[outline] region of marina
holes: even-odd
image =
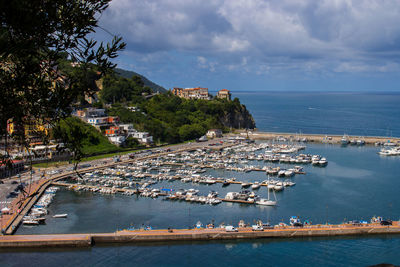
[[[56,194],[54,203],[49,206],[49,214],[46,220],[46,225],[22,226],[17,230],[17,234],[35,233],[37,234],[79,232],[105,232],[133,225],[137,228],[142,224],[150,225],[156,229],[163,229],[167,227],[184,228],[195,224],[198,219],[208,222],[212,220],[230,223],[243,219],[250,221],[258,218],[278,223],[280,216],[299,214],[314,222],[328,221],[339,222],[346,218],[363,218],[375,215],[370,211],[356,211],[349,209],[342,218],[333,216],[335,212],[326,213],[326,207],[320,212],[315,213],[302,210],[300,204],[308,201],[303,197],[307,190],[328,179],[319,176],[329,169],[335,173],[339,159],[332,151],[347,149],[331,145],[318,145],[308,144],[303,153],[314,155],[324,155],[329,161],[328,165],[321,167],[310,164],[303,165],[306,174],[289,178],[268,175],[267,171],[242,172],[224,168],[198,168],[188,164],[188,168],[183,168],[178,161],[181,157],[196,158],[189,153],[202,153],[196,149],[192,152],[183,151],[183,156],[174,155],[175,162],[173,167],[169,156],[165,153],[165,160],[157,156],[143,161],[131,161],[127,163],[114,163],[113,166],[83,172],[80,178],[69,175],[68,179],[62,178],[50,184],[60,188]],[[82,208],[86,206],[87,214],[81,214],[83,221],[88,216],[101,216],[105,224],[99,228],[89,228],[81,224],[77,227],[65,226],[76,223],[76,213],[70,204],[58,204],[57,197],[63,198],[62,203],[75,203],[74,199],[84,198],[85,205],[78,205]],[[263,160],[257,160],[257,155],[250,156],[243,154],[236,164],[259,166],[261,170],[266,164],[290,169],[291,163],[273,163]],[[373,155],[372,151],[379,151],[373,147],[349,149],[350,154],[356,153],[359,157]],[[268,180],[294,183],[295,187],[286,186],[284,191],[274,190]],[[121,210],[122,206],[138,207],[137,211],[147,209],[154,218],[150,220],[143,214],[134,215],[136,210],[127,209]],[[239,146],[239,151],[246,147],[250,154],[257,147],[266,145],[254,144]],[[52,215],[68,213],[68,217],[58,221],[51,221]],[[388,210],[382,215],[397,220]],[[103,207],[99,209],[90,205],[93,201]],[[266,147],[256,152],[265,156]],[[209,156],[214,162],[218,164],[217,156]],[[153,168],[152,161],[158,167],[147,172],[147,168]],[[335,210],[335,206],[328,204],[329,211]],[[295,206],[288,210],[288,200]],[[243,183],[249,184],[249,188],[242,188]],[[118,216],[118,222],[112,220],[113,216]],[[336,208],[346,210],[342,204]],[[272,201],[271,205],[266,205],[268,199]],[[235,152],[231,156],[240,154],[244,152]],[[220,155],[225,152],[221,151],[215,154]],[[358,180],[346,180],[351,183]],[[381,158],[375,153],[375,158]],[[200,164],[187,160],[193,164]],[[319,194],[326,194],[322,190]],[[230,213],[226,214],[228,208]]]

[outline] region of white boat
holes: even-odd
[[[274,199],[276,200],[271,200],[270,197],[270,191],[268,188],[268,197],[269,198],[265,199],[262,198],[256,201],[256,204],[260,205],[271,206],[275,206],[277,203],[275,192],[276,191],[273,191]]]
[[[275,190],[273,191],[281,191],[285,188],[284,187],[282,182],[278,182],[280,183],[275,184],[273,189]]]
[[[260,186],[259,182],[254,182],[256,183],[252,184],[251,188],[254,190],[261,188],[260,187]]]
[[[250,183],[242,182],[241,186],[242,188],[246,188],[250,187]]]
[[[69,215],[67,214],[57,214],[53,215],[53,218],[65,218]]]
[[[326,159],[326,157],[325,159],[324,157],[320,159],[318,163],[320,166],[326,166],[328,163]]]
[[[24,220],[22,223],[25,225],[37,225],[40,223],[38,221],[32,220]]]
[[[290,170],[286,170],[284,174],[285,174],[286,177],[290,177],[294,175],[294,171]]]

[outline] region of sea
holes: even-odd
[[[237,225],[240,219],[252,224],[257,220],[267,221],[273,224],[288,222],[290,216],[298,216],[303,220],[310,220],[313,224],[336,223],[352,220],[369,220],[373,215],[395,220],[400,220],[399,176],[400,170],[400,157],[383,157],[378,155],[379,147],[371,146],[343,146],[328,144],[315,144],[309,143],[304,153],[317,154],[327,157],[329,164],[323,168],[304,164],[305,175],[297,175],[290,179],[297,184],[276,194],[278,207],[264,207],[230,203],[224,203],[214,206],[122,195],[104,195],[88,192],[77,192],[60,189],[49,208],[50,214],[68,213],[68,218],[48,218],[46,224],[34,227],[22,226],[17,230],[17,234],[110,232],[131,227],[151,226],[155,229],[171,227],[176,228],[193,227],[199,220],[204,224],[211,222]],[[121,244],[104,246],[97,245],[83,249],[17,249],[0,251],[0,266],[26,266],[27,262],[35,266],[251,266],[366,266],[383,263],[400,264],[400,235],[378,235],[376,236],[299,238],[291,239],[263,239],[231,241],[157,243],[134,245]],[[235,94],[254,116],[258,129],[263,131],[357,135],[400,136],[400,100],[400,94],[376,93],[316,93],[240,92]],[[225,188],[218,184],[208,186],[165,181],[156,185],[165,188],[195,188],[205,195],[211,190],[218,191],[222,198],[228,191],[240,191],[240,185],[231,185]],[[242,181],[262,181],[267,178],[265,173],[257,172],[242,173],[218,170],[207,170],[206,174],[218,177],[234,177]],[[247,164],[262,166],[275,164],[255,161]],[[262,187],[257,194],[265,197],[268,191]],[[279,164],[284,168],[292,165]]]
[[[392,92],[381,93],[377,92],[235,92],[231,97],[238,97],[251,113],[255,120],[257,129],[261,131],[289,133],[321,134],[342,135],[344,134],[362,136],[377,136],[400,137],[400,93]]]

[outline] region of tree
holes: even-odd
[[[108,6],[110,0],[44,0],[38,1],[24,0],[0,1],[0,20],[1,24],[0,37],[0,99],[2,99],[0,106],[0,134],[7,137],[7,121],[12,118],[13,122],[18,125],[25,125],[34,120],[39,120],[49,124],[53,124],[71,113],[71,104],[77,100],[78,96],[92,93],[95,89],[92,77],[99,78],[103,76],[116,66],[110,60],[117,57],[117,52],[124,49],[125,45],[120,37],[114,37],[111,44],[98,43],[87,36],[98,27],[98,17]],[[25,137],[22,133],[16,136],[24,146],[28,146]]]

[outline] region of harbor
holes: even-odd
[[[47,187],[58,187],[55,193],[54,201],[41,216],[46,218],[44,224],[21,225],[24,219],[29,219],[29,212],[21,212],[20,223],[16,220],[13,227],[7,227],[10,233],[16,231],[18,235],[33,233],[37,234],[54,233],[58,234],[71,232],[88,233],[92,232],[84,225],[68,230],[62,228],[77,220],[76,213],[64,204],[58,204],[57,198],[72,198],[61,202],[74,203],[82,197],[104,203],[101,209],[97,211],[88,203],[75,205],[87,209],[87,215],[94,216],[98,211],[105,220],[105,228],[91,228],[95,232],[106,232],[113,229],[123,229],[133,224],[138,230],[142,224],[150,225],[156,229],[193,227],[196,220],[206,221],[217,220],[233,223],[243,218],[248,221],[262,219],[278,223],[282,216],[289,216],[296,214],[296,210],[305,217],[315,222],[328,221],[337,222],[343,220],[331,216],[332,212],[327,212],[336,209],[331,204],[318,214],[302,211],[299,204],[307,200],[303,198],[292,212],[286,209],[288,199],[292,199],[311,186],[310,181],[324,181],[314,175],[320,175],[331,168],[335,168],[338,159],[326,149],[352,149],[348,151],[370,154],[365,151],[378,151],[378,148],[371,147],[359,148],[345,148],[331,144],[319,145],[309,143],[300,145],[274,144],[274,148],[270,142],[257,141],[256,143],[240,143],[234,144],[227,142],[221,149],[215,150],[215,146],[206,146],[184,150],[163,152],[162,154],[138,155],[126,162],[116,162],[97,168],[82,169],[80,178],[73,173],[66,173],[53,177],[48,183]],[[288,170],[297,166],[302,166],[302,172],[288,176],[273,175],[268,173],[269,168],[279,168]],[[122,209],[122,202],[130,203],[126,207],[132,205],[141,210],[145,207],[157,220],[149,220],[143,215],[135,216],[136,210]],[[375,214],[353,211],[342,216],[346,218],[364,218]],[[323,155],[327,160],[327,165],[312,164],[313,155]],[[277,149],[284,152],[293,148],[297,150],[289,153],[275,153],[276,161],[270,161],[272,150]],[[396,220],[396,214],[386,211],[383,216]],[[301,158],[306,159],[303,163],[291,163],[289,157],[295,161]],[[272,201],[272,205],[262,205],[263,199]],[[65,218],[56,219],[52,216],[67,214]],[[231,216],[224,215],[226,209],[231,209]],[[160,216],[167,212],[171,214],[167,218]],[[114,216],[118,216],[118,222],[110,220]],[[374,157],[385,159],[375,152]],[[114,208],[110,210],[107,203],[111,204]],[[283,183],[281,192],[278,183]],[[273,188],[278,184],[277,191]],[[109,226],[117,223],[113,228]]]

